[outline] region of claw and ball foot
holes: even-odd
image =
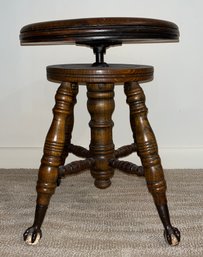
[[[39,228],[33,226],[33,227],[28,228],[23,235],[24,241],[29,245],[36,245],[39,241],[41,239],[42,235],[41,229],[37,229]]]
[[[29,245],[35,245],[38,243],[42,236],[41,226],[43,222],[48,206],[38,205],[37,203],[35,213],[35,217],[33,226],[27,229],[23,235],[23,238],[25,242]]]
[[[181,236],[180,232],[177,228],[172,226],[170,220],[170,218],[167,204],[162,204],[164,205],[156,205],[158,212],[164,227],[164,237],[167,243],[172,246],[175,246],[179,244]]]
[[[145,172],[145,176],[149,192],[152,194],[153,198],[159,214],[161,220],[165,230],[164,235],[166,240],[169,244],[174,246],[178,244],[180,240],[180,232],[175,228],[171,225],[167,202],[166,193],[166,183],[163,170],[158,152],[158,148],[155,136],[148,120],[147,115],[148,111],[145,102],[145,97],[144,93],[142,89],[136,81],[132,83],[125,83],[125,91],[127,98],[127,102],[130,108],[130,118],[131,126],[137,148],[138,155],[141,159],[143,167]]]
[[[165,230],[164,232],[164,236],[166,241],[169,245],[174,246],[178,245],[180,241],[180,232],[177,228],[173,227],[169,227],[171,228]]]

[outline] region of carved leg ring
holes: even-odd
[[[89,124],[91,131],[91,135],[90,152],[95,161],[93,166],[91,169],[91,173],[95,180],[95,186],[102,189],[109,187],[111,183],[110,178],[113,176],[114,170],[109,164],[109,160],[113,158],[114,150],[114,145],[112,139],[112,132],[113,122],[111,118],[112,114],[114,110],[114,99],[113,101],[114,93],[114,84],[107,84],[99,83],[97,84],[87,84],[88,93],[87,91],[88,100],[87,104],[88,110],[91,116],[91,120]]]
[[[77,101],[76,102],[76,97],[78,93],[78,86],[76,83],[72,83],[70,84],[71,92],[70,97],[72,97],[72,103],[70,103],[69,108],[69,113],[67,116],[65,124],[65,141],[63,150],[61,160],[61,164],[59,165],[64,165],[65,163],[66,158],[67,158],[69,153],[69,149],[71,142],[72,133],[74,122],[74,112],[73,114],[74,105],[75,105]],[[61,182],[61,178],[59,174],[58,177],[57,182],[57,186],[59,186]]]
[[[166,184],[160,158],[158,154],[158,149],[155,137],[151,127],[147,118],[147,109],[145,105],[145,96],[143,91],[137,82],[131,83],[125,83],[125,91],[127,98],[127,102],[130,108],[130,120],[134,138],[137,146],[137,152],[141,160],[144,169],[147,185],[149,190],[152,195],[157,209],[165,230],[164,233],[166,240],[170,245],[177,245],[180,240],[180,233],[176,227],[172,227],[171,223],[167,204],[166,193]]]
[[[39,169],[38,180],[36,189],[38,194],[34,221],[33,226],[27,229],[24,234],[24,239],[28,244],[32,245],[37,244],[42,235],[41,228],[49,203],[51,197],[54,193],[57,184],[58,174],[58,167],[62,164],[63,160],[64,148],[66,140],[69,143],[71,137],[73,110],[74,103],[76,102],[75,98],[77,90],[75,86],[69,83],[62,83],[58,90],[56,94],[56,103],[53,110],[54,117],[50,128],[47,135],[44,148],[44,154],[41,161],[41,165]],[[69,118],[70,116],[71,130],[67,129],[66,122]]]

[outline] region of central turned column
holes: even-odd
[[[95,180],[95,186],[102,189],[109,187],[111,184],[110,178],[114,175],[114,169],[109,166],[109,160],[114,157],[114,146],[112,138],[112,129],[114,124],[112,120],[112,114],[114,110],[115,105],[114,100],[114,84],[100,83],[92,83],[87,85],[87,98],[88,96],[87,107],[89,112],[91,116],[91,120],[89,124],[91,131],[91,135],[90,150],[91,156],[95,159],[95,163],[91,169],[91,173]]]

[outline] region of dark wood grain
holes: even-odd
[[[128,161],[120,161],[116,159],[113,159],[109,161],[110,165],[110,166],[114,168],[124,172],[124,173],[140,176],[144,176],[144,170],[142,166],[138,166],[135,164]]]
[[[125,83],[125,92],[127,96],[127,102],[130,107],[130,118],[131,126],[136,143],[137,147],[137,152],[140,157],[145,171],[145,175],[149,191],[151,192],[157,204],[166,204],[165,190],[166,192],[166,183],[164,177],[163,171],[160,158],[158,154],[158,149],[156,140],[154,134],[147,118],[147,114],[148,110],[145,104],[145,97],[143,91],[137,82],[132,83]]]
[[[67,20],[63,20],[43,22],[27,25],[22,28],[20,34],[21,45],[36,44],[70,44],[81,43],[89,45],[99,41],[111,43],[131,43],[166,42],[177,41],[179,37],[179,31],[177,25],[171,22],[162,20],[142,18],[120,17],[104,17],[100,18],[90,18]]]
[[[59,179],[67,177],[65,176],[81,173],[79,172],[87,170],[91,168],[95,161],[93,158],[87,158],[86,160],[82,160],[74,161],[64,166],[60,166],[59,169]]]
[[[91,156],[90,151],[85,148],[84,147],[72,144],[68,145],[67,149],[69,153],[73,153],[75,155],[79,157],[86,158],[92,157]]]
[[[131,154],[132,153],[137,151],[137,147],[135,143],[134,143],[130,145],[126,145],[121,147],[116,150],[115,151],[114,156],[115,154],[115,158],[120,158],[125,157]]]
[[[66,124],[67,118],[72,116],[72,112],[75,101],[75,95],[76,93],[74,88],[71,83],[62,83],[58,90],[56,94],[56,103],[53,109],[54,117],[46,138],[44,148],[44,153],[41,161],[41,165],[39,169],[38,181],[37,184],[38,200],[38,205],[48,205],[51,195],[54,193],[58,176],[58,168],[62,163],[62,158],[64,150],[66,139]]]
[[[76,82],[85,84],[88,83],[118,83],[122,84],[127,81],[135,81],[144,82],[149,81],[153,79],[153,67],[145,65],[137,65],[115,64],[111,64],[107,67],[94,67],[90,64],[75,64],[65,65],[53,65],[47,67],[47,77],[49,81],[61,83],[61,81]]]
[[[101,83],[95,84],[91,83],[86,85],[88,90],[87,95],[88,98],[87,105],[91,118],[89,125],[91,130],[91,134],[90,151],[91,155],[95,160],[94,166],[91,169],[91,173],[95,180],[95,186],[102,189],[112,185],[110,180],[114,173],[114,169],[109,165],[109,159],[113,159],[114,150],[114,146],[112,138],[112,131],[113,125],[112,116],[114,109],[115,105],[114,100],[114,86],[112,83],[106,84]]]
[[[147,115],[148,110],[145,104],[145,97],[144,93],[142,89],[136,81],[131,83],[125,83],[125,91],[127,98],[127,102],[130,108],[130,122],[134,137],[137,147],[137,152],[141,160],[144,170],[144,172],[148,188],[149,191],[152,195],[160,217],[162,222],[165,229],[165,236],[169,244],[173,245],[177,245],[180,240],[180,234],[179,230],[171,225],[169,213],[167,204],[166,191],[166,183],[163,170],[158,152],[158,148],[155,136],[148,120]]]
[[[76,97],[78,93],[78,87],[77,83],[71,83],[71,86],[69,82],[63,82],[64,86],[66,84],[71,87],[72,93],[72,105],[70,105],[69,112],[66,119],[65,124],[65,141],[63,150],[61,160],[61,165],[65,163],[65,161],[68,156],[70,151],[69,152],[69,147],[71,143],[72,133],[73,128],[74,124],[74,106],[76,103],[77,102]]]
[[[37,242],[42,235],[41,228],[50,199],[54,193],[56,186],[60,184],[61,178],[71,174],[76,174],[89,168],[95,181],[95,186],[102,189],[106,188],[111,185],[111,179],[114,174],[114,169],[118,169],[126,173],[145,176],[148,188],[152,195],[161,220],[165,230],[164,234],[168,244],[177,245],[180,240],[180,231],[171,225],[166,196],[166,183],[155,137],[147,117],[147,108],[145,104],[145,95],[139,84],[153,79],[153,67],[144,65],[114,64],[107,64],[104,60],[104,55],[107,47],[124,43],[171,42],[179,40],[179,30],[175,24],[167,21],[141,18],[92,18],[86,19],[67,20],[46,22],[27,25],[21,29],[20,38],[22,45],[55,44],[82,44],[92,47],[96,57],[95,64],[66,64],[47,66],[47,79],[61,84],[56,94],[56,103],[53,110],[54,117],[45,141],[44,152],[39,170],[37,186],[37,202],[33,226],[27,229],[24,234],[24,239],[29,245]],[[113,124],[112,115],[115,107],[114,98],[114,85],[124,85],[130,111],[130,121],[134,139],[134,144],[128,145],[115,150],[113,140]],[[88,150],[83,147],[74,145],[70,142],[74,123],[74,116],[73,109],[76,102],[76,96],[78,92],[78,85],[87,85],[87,106],[90,116],[91,141]],[[132,163],[118,159],[126,156],[136,151],[141,160],[143,168]],[[85,159],[63,165],[70,152]],[[124,131],[122,136],[126,136]]]

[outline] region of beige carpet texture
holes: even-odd
[[[32,256],[39,257],[143,257],[203,257],[203,170],[166,170],[165,174],[168,186],[167,195],[172,224],[179,228],[182,235],[180,244],[175,247],[168,246],[165,242],[163,235],[163,229],[151,196],[146,188],[145,179],[116,171],[112,181],[112,185],[108,189],[102,190],[95,188],[93,179],[88,171],[79,175],[65,178],[53,197],[42,227],[43,236],[38,245],[34,246],[29,246],[24,243],[22,236],[23,232],[33,223],[36,197],[35,187],[37,176],[37,170],[6,170],[0,169],[0,176],[1,180],[0,187],[0,257],[28,257]]]

